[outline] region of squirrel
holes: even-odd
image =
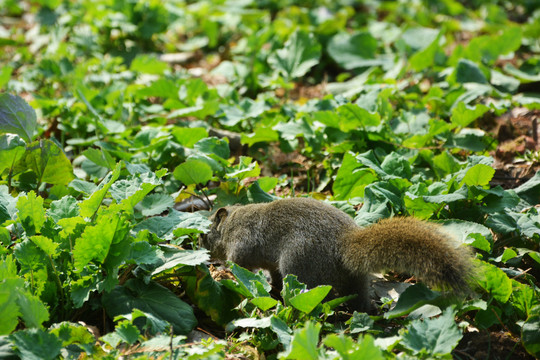
[[[277,200],[267,203],[229,206],[218,209],[210,218],[212,224],[208,233],[201,237],[201,245],[209,250],[212,259],[229,260],[248,269],[267,269],[270,273],[273,287],[279,287],[287,274],[293,274],[310,288],[320,285],[332,285],[335,296],[358,294],[355,299],[348,301],[350,307],[363,311],[371,311],[369,292],[370,274],[390,269],[411,274],[430,285],[438,285],[445,289],[461,292],[467,289],[471,271],[472,258],[467,248],[454,246],[452,238],[440,230],[440,226],[410,217],[397,217],[386,219],[365,228],[359,227],[349,215],[329,204],[309,198],[292,198]]]

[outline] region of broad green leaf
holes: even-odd
[[[211,223],[208,218],[196,212],[192,213],[180,212],[176,210],[172,209],[167,216],[159,217],[151,217],[142,221],[134,227],[133,231],[137,232],[143,230],[148,230],[163,239],[172,239],[173,232],[177,229],[186,229],[190,230],[189,233],[206,233],[208,230]]]
[[[351,104],[346,104],[339,107],[337,111],[340,116],[339,126],[342,131],[347,132],[353,130],[365,130],[366,127],[379,125],[381,121],[379,113],[371,113],[357,105]]]
[[[163,264],[154,270],[151,275],[154,276],[164,271],[170,270],[180,265],[194,266],[199,265],[209,260],[210,258],[208,251],[206,249],[192,250],[180,250],[175,248],[171,248],[171,249],[163,247],[163,253],[162,258]]]
[[[380,60],[375,59],[377,47],[377,41],[369,32],[359,32],[352,34],[342,32],[332,37],[328,43],[327,50],[329,54],[335,62],[343,68],[347,70],[363,67],[377,65],[381,64]]]
[[[188,160],[176,167],[173,173],[174,177],[179,180],[185,185],[198,184],[206,184],[212,177],[213,173],[211,167],[207,164],[201,161],[197,160]]]
[[[295,330],[288,350],[279,354],[279,358],[304,360],[309,359],[316,360],[320,359],[321,354],[321,350],[318,346],[319,339],[319,335],[321,328],[321,324],[308,321],[304,325],[304,327]]]
[[[203,265],[199,265],[195,267],[194,274],[189,274],[182,277],[182,282],[188,295],[195,305],[211,317],[214,322],[223,326],[239,316],[235,308],[241,301],[240,296],[235,292],[230,290],[220,283],[214,280],[210,274],[207,266]]]
[[[171,132],[171,133],[175,139],[180,145],[191,148],[199,141],[203,139],[208,137],[208,132],[205,128],[197,127],[192,128],[184,127],[174,127]]]
[[[442,295],[438,292],[431,290],[422,284],[415,284],[415,285],[408,287],[400,296],[398,301],[393,309],[384,314],[384,318],[390,319],[403,316],[426,304],[434,304]]]
[[[419,38],[420,42],[420,50],[414,53],[409,59],[409,63],[414,70],[419,71],[432,67],[435,60],[435,56],[440,49],[439,42],[441,34],[442,33],[437,30],[421,28],[423,32],[430,31],[428,32],[435,31],[435,37],[433,38],[431,33],[429,36],[423,36]],[[410,31],[413,29],[408,29],[406,33]],[[415,38],[414,34],[411,39]],[[430,44],[427,47],[426,44]]]
[[[14,333],[9,336],[16,348],[15,352],[25,360],[52,360],[57,358],[60,354],[62,343],[56,336],[41,329],[25,329]]]
[[[46,253],[49,257],[54,258],[56,257],[57,253],[57,249],[60,244],[55,242],[49,238],[44,236],[39,235],[35,235],[35,236],[30,237],[30,240],[38,247]]]
[[[4,65],[0,71],[0,89],[1,91],[4,87],[9,81],[13,71],[13,67]]]
[[[49,210],[47,211],[47,215],[51,217],[56,223],[61,219],[70,218],[79,216],[79,208],[77,200],[71,196],[64,196],[63,198],[51,202]]]
[[[377,178],[372,171],[366,170],[361,170],[357,169],[362,165],[356,160],[356,157],[350,153],[346,153],[342,161],[341,166],[338,171],[332,189],[336,200],[344,200],[356,197],[360,197],[364,195],[364,188],[369,184],[377,180]]]
[[[187,334],[196,326],[197,320],[194,315],[193,310],[189,305],[179,299],[176,295],[166,288],[152,281],[148,285],[137,279],[130,279],[122,286],[117,286],[112,292],[103,294],[103,304],[107,312],[111,316],[115,316],[130,313],[135,309],[152,314],[158,318],[167,321],[173,325],[174,332],[178,334]]]
[[[275,315],[271,315],[270,324],[271,329],[275,332],[279,340],[283,345],[285,349],[289,348],[292,337],[293,331],[289,327],[285,321]]]
[[[60,322],[52,325],[50,329],[50,333],[56,335],[63,343],[63,347],[67,346],[71,344],[92,345],[95,343],[95,338],[87,327],[83,325],[69,322]]]
[[[241,143],[250,146],[254,144],[259,142],[263,143],[267,143],[274,142],[279,140],[279,133],[271,128],[260,127],[255,130],[255,133],[247,134],[242,134],[241,139]]]
[[[523,184],[518,187],[514,189],[515,192],[518,196],[532,205],[540,204],[540,171],[537,171],[533,177]]]
[[[469,43],[465,50],[465,54],[468,59],[478,62],[482,61],[490,64],[497,60],[499,56],[504,55],[516,50],[521,46],[522,38],[522,30],[516,26],[509,26],[504,28],[504,30],[501,35],[489,35],[474,37]]]
[[[59,148],[57,144],[48,139],[44,139],[32,143],[28,145],[22,162],[26,168],[34,171],[37,177],[39,183],[66,185],[75,178],[70,160],[66,156],[64,152]]]
[[[228,159],[230,155],[230,149],[228,141],[225,139],[221,139],[214,137],[207,137],[197,141],[194,145],[194,149],[199,151],[210,156],[216,156],[223,159]]]
[[[492,178],[495,173],[495,168],[482,164],[477,164],[470,168],[467,172],[462,181],[465,184],[469,186],[484,186],[488,185]]]
[[[469,106],[460,101],[452,110],[451,122],[456,125],[462,127],[466,127],[475,120],[480,117],[490,109],[482,104],[478,104],[473,107]]]
[[[115,327],[115,331],[118,335],[122,341],[130,345],[132,345],[139,340],[140,333],[137,327],[128,321],[122,321]]]
[[[237,279],[238,283],[234,288],[241,287],[242,294],[250,298],[264,296],[270,296],[271,286],[267,281],[265,276],[260,272],[256,274],[235,264],[232,265],[231,271]],[[226,285],[231,285],[230,283]]]
[[[360,333],[358,332],[363,332],[372,328],[375,321],[366,313],[360,313],[354,310],[353,316],[347,322],[350,326],[350,330],[351,334]]]
[[[109,153],[109,152],[102,149],[91,148],[86,150],[82,153],[86,158],[94,163],[99,166],[104,167],[110,170],[114,168],[116,164],[115,161]]]
[[[469,60],[465,59],[460,59],[455,69],[454,75],[455,77],[455,81],[459,83],[474,83],[487,84],[488,82],[486,76],[477,64]]]
[[[23,157],[25,150],[25,143],[19,136],[11,134],[0,135],[0,176],[5,169],[13,169],[16,163]]]
[[[522,342],[528,353],[537,358],[540,357],[540,305],[537,305],[531,312],[531,314],[524,323],[522,327],[521,334]]]
[[[112,184],[118,179],[123,163],[119,162],[113,171],[107,177],[103,179],[97,190],[94,191],[91,196],[84,200],[79,204],[80,210],[80,215],[84,217],[92,217],[96,213],[107,193]]]
[[[129,231],[129,225],[124,216],[120,215],[114,216],[111,214],[106,213],[98,217],[95,225],[87,226],[81,236],[76,241],[73,251],[74,264],[79,273],[90,261],[96,261],[102,264],[109,253],[111,244],[122,241]]]
[[[454,320],[455,313],[452,308],[447,308],[440,317],[436,318],[412,321],[402,336],[401,344],[412,351],[416,354],[426,351],[429,355],[433,356],[450,354],[457,345],[463,336]]]
[[[136,205],[140,202],[155,188],[163,182],[152,172],[149,173],[139,174],[117,181],[113,184],[111,186],[109,190],[112,198],[118,203],[122,205],[122,208],[131,213]]]
[[[3,280],[0,283],[0,315],[2,319],[0,322],[0,335],[8,335],[16,328],[19,322],[18,319],[21,314],[17,302],[18,296],[16,295],[20,292],[24,285],[23,280],[15,278],[7,279],[2,276]],[[2,268],[6,266],[6,262],[0,259],[0,275],[4,275]]]
[[[143,216],[151,216],[160,214],[169,209],[173,207],[174,203],[174,199],[170,195],[166,194],[158,193],[160,194],[152,194],[145,196],[143,200],[139,203],[139,207]]]
[[[131,71],[144,73],[148,74],[161,75],[170,68],[167,63],[161,61],[154,56],[146,55],[138,55],[131,63],[130,67]]]
[[[36,114],[33,108],[28,105],[27,102],[17,95],[13,95],[6,93],[0,94],[0,133],[10,133],[18,135],[28,143],[31,142],[37,130],[37,121]]]
[[[325,285],[327,286],[318,286],[305,292],[303,292],[289,299],[292,306],[301,311],[308,314],[316,308],[324,299],[331,290],[331,286]]]
[[[40,299],[40,298],[25,291],[20,291],[23,289],[19,289],[18,295],[17,302],[21,316],[25,324],[29,328],[37,328],[41,327],[42,323],[49,320],[49,314],[45,305]]]
[[[263,311],[266,311],[275,306],[278,302],[277,300],[271,297],[265,296],[261,296],[263,297],[256,297],[250,300],[256,306]]]
[[[499,268],[483,261],[478,260],[474,262],[478,265],[476,272],[479,275],[475,277],[479,285],[489,294],[494,298],[501,303],[506,303],[508,300],[512,292],[512,282],[504,272]]]
[[[258,163],[254,161],[249,157],[241,156],[238,165],[232,170],[234,171],[228,172],[225,176],[225,178],[230,179],[236,179],[241,180],[245,179],[249,177],[257,177],[260,173],[260,169]]]
[[[255,101],[247,98],[234,105],[221,105],[220,108],[223,112],[223,116],[219,120],[220,123],[226,126],[230,126],[231,127],[241,122],[241,121],[259,117],[266,109],[266,104],[262,101]]]
[[[35,191],[30,191],[27,196],[21,196],[17,202],[18,216],[19,220],[26,231],[28,235],[33,235],[40,232],[41,229],[45,222],[45,210],[43,207],[43,198],[40,196],[36,196]]]
[[[341,359],[351,359],[349,360],[358,359],[381,360],[386,359],[383,354],[381,349],[375,345],[374,337],[368,335],[359,338],[356,343],[351,337],[344,334],[330,334],[323,339],[323,343],[328,347],[335,349],[339,354]]]
[[[268,59],[268,62],[272,68],[283,74],[288,81],[303,76],[314,66],[318,64],[321,53],[321,46],[316,39],[313,34],[300,31],[295,31],[290,37],[284,45],[284,47],[271,54]]]

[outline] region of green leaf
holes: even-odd
[[[159,215],[170,208],[172,208],[174,204],[174,199],[170,195],[166,194],[158,193],[160,194],[152,194],[145,196],[143,200],[139,203],[142,215],[147,217],[155,215]]]
[[[115,166],[115,162],[113,158],[108,152],[103,149],[99,149],[91,148],[81,152],[86,158],[94,163],[99,166],[112,170]]]
[[[364,129],[369,126],[376,126],[380,124],[381,120],[379,113],[371,113],[355,104],[346,104],[339,107],[337,111],[340,116],[339,126],[342,131],[347,132],[353,130]]]
[[[47,237],[39,235],[35,235],[35,236],[30,237],[30,239],[35,245],[46,253],[49,257],[54,258],[56,257],[57,253],[57,249],[60,244],[55,242]]]
[[[123,342],[132,345],[139,340],[140,333],[137,327],[128,321],[122,321],[115,327],[115,331]]]
[[[37,131],[37,121],[36,114],[33,108],[28,105],[22,98],[16,95],[12,95],[7,93],[0,94],[0,133],[11,133],[19,135],[22,138],[29,144],[32,140],[32,139]]]
[[[230,155],[230,149],[229,144],[225,139],[221,139],[214,137],[205,137],[207,138],[201,139],[194,144],[194,149],[213,157],[216,156],[223,159],[228,159]]]
[[[263,296],[261,297],[256,297],[252,299],[251,298],[251,303],[256,306],[263,311],[266,311],[273,307],[277,305],[278,301],[277,300],[267,296]]]
[[[517,26],[509,26],[504,28],[503,34],[491,36],[489,35],[476,37],[471,40],[465,50],[465,54],[467,58],[477,62],[482,61],[489,64],[497,60],[499,56],[504,55],[516,50],[521,46],[522,38],[522,30]]]
[[[40,329],[27,329],[16,332],[9,336],[15,346],[15,352],[25,360],[52,360],[57,358],[60,354],[62,343],[56,336]]]
[[[24,322],[27,327],[34,327],[36,328],[41,327],[42,323],[49,320],[49,314],[45,305],[38,297],[33,295],[28,292],[21,292],[19,288],[19,292],[17,302],[21,316]]]
[[[107,312],[111,316],[115,316],[130,313],[135,309],[152,314],[158,318],[167,321],[173,325],[175,333],[180,334],[187,334],[197,325],[197,321],[194,315],[193,310],[189,305],[179,299],[176,295],[166,288],[152,281],[148,285],[137,279],[129,279],[124,286],[117,286],[112,292],[103,294],[103,304]]]
[[[161,75],[170,68],[169,67],[168,64],[159,60],[155,56],[147,55],[138,55],[131,63],[130,70],[136,72],[147,73],[145,74]]]
[[[391,319],[403,316],[426,304],[434,304],[442,295],[438,292],[431,290],[422,284],[415,284],[415,285],[408,287],[400,296],[398,301],[393,309],[384,314],[384,318]]]
[[[38,179],[39,183],[66,185],[75,178],[70,160],[66,156],[64,152],[59,148],[57,144],[48,139],[44,139],[29,144],[22,162],[26,168],[34,171]]]
[[[191,148],[199,141],[203,139],[208,137],[208,132],[205,128],[199,127],[190,128],[186,127],[174,127],[171,132],[171,133],[175,139],[180,145]]]
[[[163,248],[163,264],[162,264],[152,272],[152,277],[164,271],[170,270],[180,265],[194,266],[199,265],[209,260],[210,258],[208,251],[206,249],[192,250],[181,250],[174,248]]]
[[[106,177],[103,180],[100,184],[97,190],[94,191],[91,196],[86,199],[79,204],[80,210],[80,215],[83,217],[92,217],[96,213],[107,193],[112,184],[118,179],[122,167],[122,163],[120,161],[116,166],[114,170]]]
[[[2,319],[0,323],[0,335],[6,335],[11,333],[17,326],[19,322],[18,319],[21,314],[17,302],[18,297],[17,294],[23,288],[24,284],[23,280],[17,278],[7,279],[2,276],[3,280],[0,283],[0,315]],[[0,272],[7,265],[5,261],[0,260]]]
[[[476,272],[479,276],[476,276],[477,283],[489,294],[494,298],[501,303],[506,303],[512,293],[512,282],[504,272],[499,268],[486,262],[478,260],[474,262],[479,266]]]
[[[364,195],[364,188],[369,184],[377,180],[377,178],[372,171],[366,170],[357,170],[361,165],[356,159],[356,157],[350,153],[345,153],[341,166],[338,171],[332,189],[336,200],[344,200],[356,197],[360,197]]]
[[[190,213],[182,212],[172,209],[167,216],[159,217],[151,217],[142,221],[134,227],[134,231],[148,230],[159,237],[167,240],[172,239],[173,232],[178,229],[187,229],[189,233],[206,233],[208,230],[211,223],[208,218],[198,213]]]
[[[377,40],[368,32],[359,32],[352,34],[342,32],[332,37],[327,46],[327,51],[334,61],[344,69],[349,70],[361,67],[380,65],[382,61],[375,59],[377,47]]]
[[[455,77],[455,81],[459,83],[474,83],[487,84],[488,82],[486,76],[477,64],[469,60],[465,59],[460,59],[455,69],[454,75]]]
[[[23,157],[25,150],[25,143],[19,136],[11,134],[5,134],[0,136],[0,176],[5,169],[13,169],[18,161]]]
[[[340,356],[341,359],[358,359],[381,360],[387,359],[383,354],[381,349],[375,345],[375,340],[372,336],[368,335],[359,338],[356,343],[352,338],[352,337],[341,334],[329,334],[323,340],[323,344],[336,350]]]
[[[240,181],[245,179],[249,177],[257,177],[260,173],[260,169],[258,163],[254,161],[252,163],[252,158],[243,156],[241,156],[238,164],[233,171],[227,173],[225,176],[226,179],[232,179],[234,178]]]
[[[536,307],[532,309],[531,314],[524,323],[522,327],[521,334],[522,342],[528,353],[537,358],[540,357],[540,306],[537,305]]]
[[[417,39],[424,43],[421,45],[422,49],[413,54],[409,59],[409,63],[414,70],[419,71],[432,67],[434,63],[436,54],[440,49],[439,42],[441,34],[438,30],[435,30],[435,35],[434,39],[431,35],[426,38]],[[433,29],[422,28],[423,31],[433,31]],[[428,46],[424,47],[426,43]],[[411,30],[410,28],[406,33]]]
[[[211,167],[207,164],[201,161],[197,160],[188,160],[176,167],[173,173],[174,177],[179,180],[185,185],[198,184],[206,184],[212,177],[213,173]]]
[[[279,49],[274,53],[269,56],[268,61],[271,67],[284,75],[287,80],[291,80],[303,76],[314,66],[318,64],[321,53],[321,46],[315,38],[313,34],[300,31],[295,31],[290,37],[282,49]]]
[[[96,261],[99,263],[103,263],[108,254],[112,244],[121,242],[129,232],[129,224],[124,216],[120,215],[114,216],[105,212],[101,217],[99,215],[95,225],[87,226],[81,236],[76,241],[73,251],[73,256],[75,268],[80,272],[90,261]]]
[[[350,330],[351,334],[360,333],[358,332],[363,332],[372,328],[375,321],[366,313],[360,313],[354,310],[353,316],[347,322],[350,326]]]
[[[469,106],[462,102],[459,102],[452,110],[451,122],[456,125],[462,127],[466,127],[475,120],[485,114],[489,109],[488,107],[482,104],[478,104],[473,107]]]
[[[482,164],[477,164],[470,168],[467,172],[462,181],[462,185],[463,183],[469,186],[484,186],[488,185],[492,178],[495,173],[495,168]]]
[[[113,184],[111,186],[109,190],[111,196],[117,203],[121,204],[123,209],[131,213],[136,204],[137,204],[145,198],[148,193],[161,184],[160,179],[153,173],[145,173],[136,175],[117,181]]]
[[[303,328],[297,329],[294,332],[289,349],[279,355],[280,358],[304,360],[308,359],[317,360],[321,357],[321,352],[318,347],[319,335],[321,327],[321,323],[312,323],[311,321],[307,321]]]
[[[430,356],[439,356],[449,354],[457,345],[460,340],[463,336],[454,320],[455,312],[452,308],[446,308],[440,317],[436,318],[421,320],[415,320],[408,326],[406,331],[402,336],[401,344],[412,351],[416,354],[426,351]]]
[[[47,215],[51,217],[56,223],[61,219],[70,218],[79,216],[79,208],[77,200],[71,196],[64,196],[63,198],[51,202],[49,210],[47,211]]]
[[[318,286],[305,292],[301,292],[301,293],[289,299],[289,303],[297,309],[307,314],[314,310],[324,299],[330,291],[332,287],[327,285],[323,286]]]
[[[45,210],[43,207],[43,198],[35,195],[34,191],[30,191],[27,196],[20,196],[17,203],[18,214],[18,218],[28,235],[33,235],[40,232],[41,229],[45,222]]]
[[[227,324],[233,319],[238,317],[238,313],[235,309],[241,300],[240,296],[235,292],[230,290],[222,284],[214,280],[210,274],[207,266],[203,265],[199,265],[195,267],[194,274],[189,274],[181,277],[187,294],[196,306],[210,316],[214,322],[223,326]]]

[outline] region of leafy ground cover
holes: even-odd
[[[0,0],[0,357],[31,359],[83,358],[212,358],[369,359],[406,358],[510,359],[540,357],[540,216],[540,187],[538,131],[540,104],[540,5],[536,0],[502,1],[272,1],[39,0],[35,1]],[[409,215],[438,222],[475,252],[478,276],[467,299],[458,299],[416,283],[397,274],[387,275],[401,294],[397,303],[391,292],[376,293],[377,314],[350,313],[340,300],[325,301],[329,286],[307,289],[292,276],[286,277],[279,297],[262,273],[255,274],[230,263],[230,271],[214,267],[206,250],[198,246],[198,235],[207,231],[209,210],[226,204],[269,201],[282,196],[307,196],[326,200],[350,214],[362,226],[393,215]]]

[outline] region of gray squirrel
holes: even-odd
[[[219,209],[210,217],[212,224],[209,233],[201,238],[201,245],[209,250],[213,259],[228,260],[248,269],[265,269],[270,272],[274,286],[280,286],[285,275],[293,274],[310,288],[320,285],[331,285],[337,297],[358,293],[358,297],[348,302],[352,308],[364,311],[370,310],[370,302],[368,293],[370,274],[390,269],[414,275],[429,284],[460,291],[467,289],[471,271],[472,258],[467,248],[454,246],[452,239],[436,225],[410,217],[396,217],[384,220],[365,228],[360,228],[349,215],[326,203],[307,198],[291,198],[260,204],[226,206]]]

